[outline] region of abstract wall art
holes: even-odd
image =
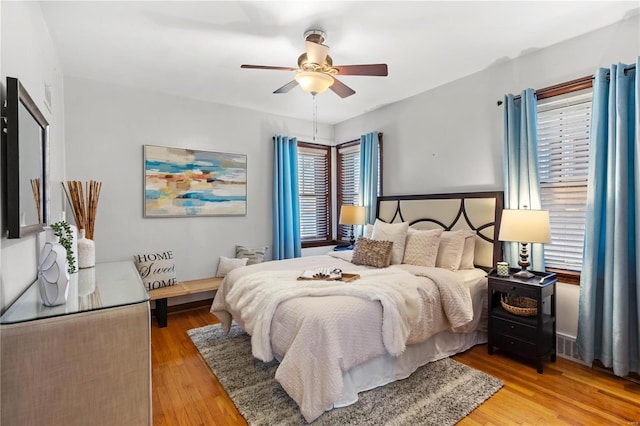
[[[225,153],[150,145],[144,145],[144,217],[175,217],[241,215],[246,215],[247,181],[247,155]]]

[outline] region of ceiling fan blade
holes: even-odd
[[[345,98],[352,95],[356,93],[355,91],[346,85],[335,78],[335,76],[332,76],[334,80],[334,82],[329,88],[338,95],[342,98]]]
[[[240,66],[242,67],[240,68],[249,69],[256,69],[277,70],[294,71],[298,70],[298,68],[286,67],[268,66],[258,65],[250,65],[244,64]]]
[[[308,62],[320,65],[320,66],[324,65],[326,57],[329,51],[329,47],[325,45],[312,42],[306,40],[306,48],[307,58]]]
[[[286,93],[298,85],[298,82],[295,80],[293,80],[273,92],[275,94]]]
[[[342,65],[334,66],[338,71],[337,73],[340,75],[351,75],[374,76],[388,76],[388,69],[387,64],[365,64],[363,65]]]

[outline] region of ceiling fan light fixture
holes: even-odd
[[[295,75],[295,79],[303,90],[315,96],[324,92],[334,83],[334,79],[329,75],[321,72],[307,71],[302,71]]]

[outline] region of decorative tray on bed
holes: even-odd
[[[359,274],[344,273],[339,269],[335,269],[331,270],[327,268],[322,268],[314,270],[306,270],[296,279],[301,280],[315,280],[336,281],[349,282],[359,278]]]

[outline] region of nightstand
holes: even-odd
[[[543,361],[548,355],[553,363],[556,359],[556,297],[555,290],[557,279],[556,275],[539,272],[534,272],[535,276],[529,279],[523,279],[512,276],[520,269],[510,269],[510,276],[498,276],[495,271],[488,275],[488,353],[492,356],[494,347],[536,362],[537,372],[543,374]],[[504,309],[501,304],[501,298],[503,296],[523,296],[536,300],[537,312],[534,316],[524,316],[516,315]],[[550,303],[549,308],[545,310],[547,299]]]

